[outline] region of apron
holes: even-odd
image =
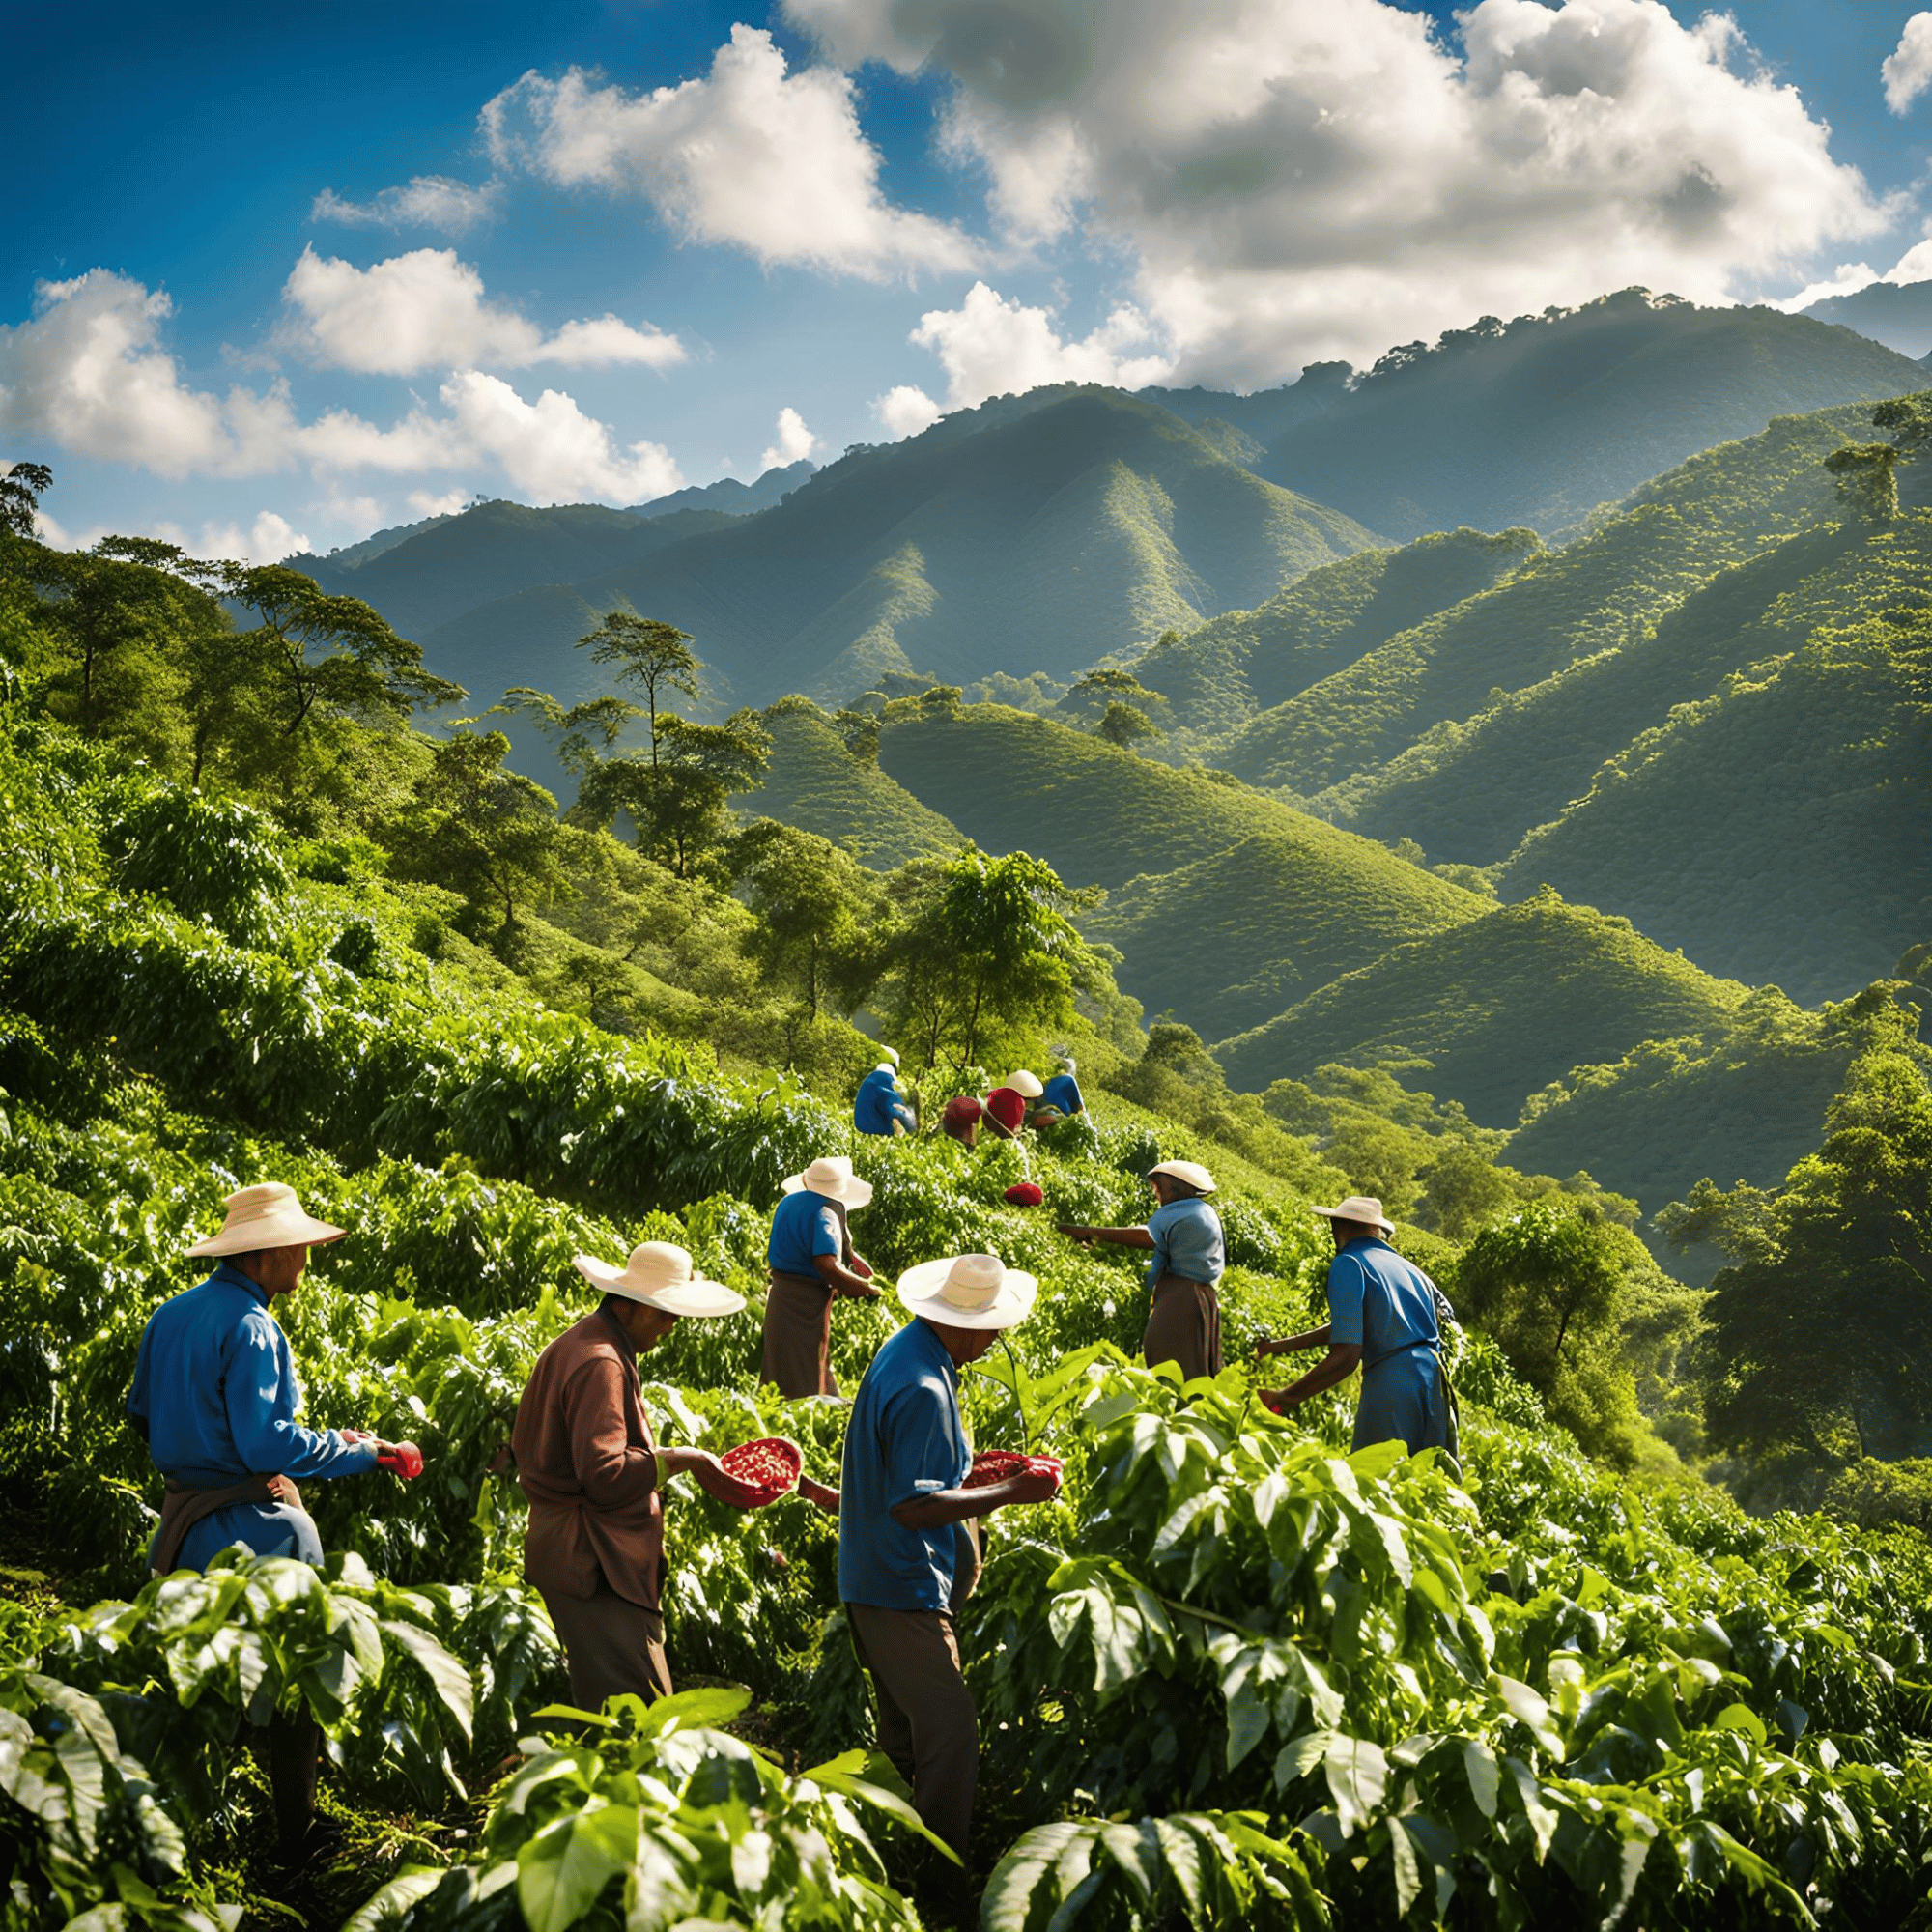
[[[1142,1355],[1150,1368],[1169,1360],[1179,1363],[1184,1379],[1218,1376],[1222,1367],[1221,1325],[1217,1293],[1213,1287],[1175,1273],[1166,1273],[1154,1285],[1150,1315],[1142,1345]]]

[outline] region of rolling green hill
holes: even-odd
[[[1506,895],[1548,881],[1564,893],[1618,907],[1663,944],[1679,946],[1709,968],[1774,981],[1804,1001],[1842,995],[1880,975],[1932,928],[1932,640],[1922,616],[1932,599],[1932,516],[1921,512],[1845,553],[1773,604],[1760,630],[1793,634],[1785,651],[1730,676],[1707,699],[1680,706],[1604,766],[1585,795],[1525,839],[1499,874]]]
[[[951,853],[965,841],[960,832],[872,763],[854,757],[824,713],[807,698],[782,699],[762,715],[773,739],[772,764],[761,786],[734,801],[741,817],[770,816],[840,843],[867,865],[885,869],[912,859]]]
[[[1425,537],[1398,550],[1376,549],[1319,567],[1254,610],[1230,612],[1175,640],[1155,643],[1132,668],[1143,683],[1171,699],[1171,724],[1208,735],[1236,729],[1389,639],[1485,589],[1543,546],[1527,529],[1493,535],[1462,528]]]
[[[1488,902],[1394,857],[1384,848],[1322,823],[1236,782],[1143,759],[1053,721],[996,705],[888,724],[879,745],[881,769],[988,851],[1024,849],[1048,860],[1068,883],[1106,885],[1118,897],[1091,922],[1091,930],[1127,953],[1119,983],[1147,1006],[1212,1032],[1212,1013],[1269,1014],[1337,974],[1367,963],[1398,941],[1478,916]]]
[[[1923,375],[1906,357],[1850,331],[1763,308],[1702,308],[1631,289],[1577,309],[1446,332],[1434,347],[1416,343],[1392,351],[1329,408],[1293,423],[1271,441],[1263,471],[1400,539],[1465,524],[1494,529],[1523,523],[1549,535],[1702,449],[1756,432],[1776,415],[1904,393],[1922,386]]]
[[[1862,410],[1849,409],[1781,419],[1755,438],[1711,451],[1647,486],[1589,535],[1561,549],[1530,554],[1501,582],[1403,633],[1251,722],[1216,753],[1217,760],[1250,781],[1316,798],[1341,822],[1354,822],[1372,793],[1397,782],[1380,770],[1422,740],[1421,769],[1448,758],[1469,721],[1507,694],[1537,684],[1601,652],[1631,645],[1659,624],[1685,597],[1785,536],[1814,526],[1837,507],[1823,457],[1869,429]],[[1576,775],[1579,780],[1621,740],[1613,740]],[[1377,814],[1378,830],[1402,815],[1391,809]],[[1467,851],[1443,849],[1435,856],[1468,862]],[[1549,802],[1542,817],[1558,809],[1574,789]],[[1524,829],[1540,817],[1514,818]]]
[[[1148,643],[1163,630],[1263,600],[1305,570],[1370,546],[1373,536],[1350,520],[1264,481],[1176,416],[1115,390],[1071,389],[961,412],[899,445],[857,450],[820,470],[776,507],[571,580],[578,597],[598,610],[625,603],[693,633],[718,702],[764,702],[799,689],[829,702],[845,702],[887,671],[929,670],[957,683],[998,671],[1071,676],[1105,654]],[[437,630],[429,653],[440,671],[482,691],[470,661],[502,627],[501,613],[478,597],[475,609]],[[532,622],[524,633],[522,682],[569,689],[573,628]],[[399,568],[411,545],[383,559]]]
[[[1303,1077],[1324,1063],[1406,1065],[1416,1069],[1409,1083],[1462,1102],[1484,1125],[1513,1126],[1526,1098],[1578,1065],[1617,1059],[1643,1040],[1670,1038],[1715,1022],[1738,1006],[1747,989],[1713,978],[1657,946],[1624,921],[1543,895],[1412,941],[1323,987],[1268,1023],[1224,1042],[1217,1051],[1236,1085],[1257,1090],[1281,1077]]]
[[[1469,893],[1358,842],[1321,838],[1312,820],[1293,831],[1263,831],[1171,871],[1132,878],[1085,924],[1089,934],[1119,947],[1126,957],[1119,981],[1155,1016],[1169,1010],[1211,1039],[1260,1025],[1353,966],[1397,945],[1483,916],[1486,902]]]

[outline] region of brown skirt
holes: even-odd
[[[1217,1376],[1222,1368],[1221,1323],[1215,1288],[1170,1272],[1155,1283],[1150,1316],[1142,1346],[1144,1357],[1150,1368],[1170,1360],[1179,1364],[1184,1379]]]
[[[774,1269],[771,1273],[762,1334],[761,1383],[774,1383],[786,1399],[840,1393],[828,1360],[833,1290],[821,1280]]]

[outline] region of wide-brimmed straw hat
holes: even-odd
[[[1216,1192],[1216,1183],[1209,1170],[1199,1163],[1183,1159],[1170,1159],[1154,1165],[1150,1171],[1150,1179],[1155,1175],[1162,1175],[1180,1181],[1190,1187],[1200,1196]]]
[[[634,1248],[623,1268],[581,1253],[573,1259],[576,1268],[598,1289],[680,1317],[723,1317],[745,1308],[745,1296],[725,1286],[695,1274],[690,1252],[669,1242],[646,1241]]]
[[[1314,1206],[1311,1210],[1318,1215],[1334,1220],[1338,1219],[1361,1224],[1378,1225],[1388,1235],[1395,1233],[1394,1224],[1385,1216],[1380,1199],[1352,1195],[1334,1207]]]
[[[898,1297],[913,1314],[945,1325],[975,1330],[1003,1329],[1021,1323],[1033,1310],[1037,1293],[1037,1277],[1006,1266],[997,1255],[976,1254],[941,1259],[918,1264],[901,1272],[896,1285]]]
[[[268,1182],[246,1186],[225,1198],[226,1217],[220,1231],[190,1247],[190,1256],[219,1257],[287,1246],[325,1244],[343,1237],[346,1231],[306,1214],[294,1189],[285,1183]]]
[[[1003,1084],[1029,1099],[1041,1097],[1043,1092],[1042,1085],[1037,1076],[1029,1070],[1023,1068],[1013,1071]]]
[[[850,1156],[830,1156],[814,1159],[803,1171],[784,1179],[782,1189],[787,1195],[809,1190],[824,1198],[841,1203],[849,1209],[863,1208],[872,1198],[873,1188],[870,1182],[854,1175]]]

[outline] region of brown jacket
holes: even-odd
[[[525,1577],[546,1595],[589,1598],[602,1577],[616,1594],[650,1610],[658,1610],[663,1556],[663,1522],[654,1440],[643,1411],[635,1349],[616,1321],[599,1310],[585,1316],[545,1349],[535,1364],[516,1415],[512,1440],[520,1481],[530,1505],[526,1546]]]

